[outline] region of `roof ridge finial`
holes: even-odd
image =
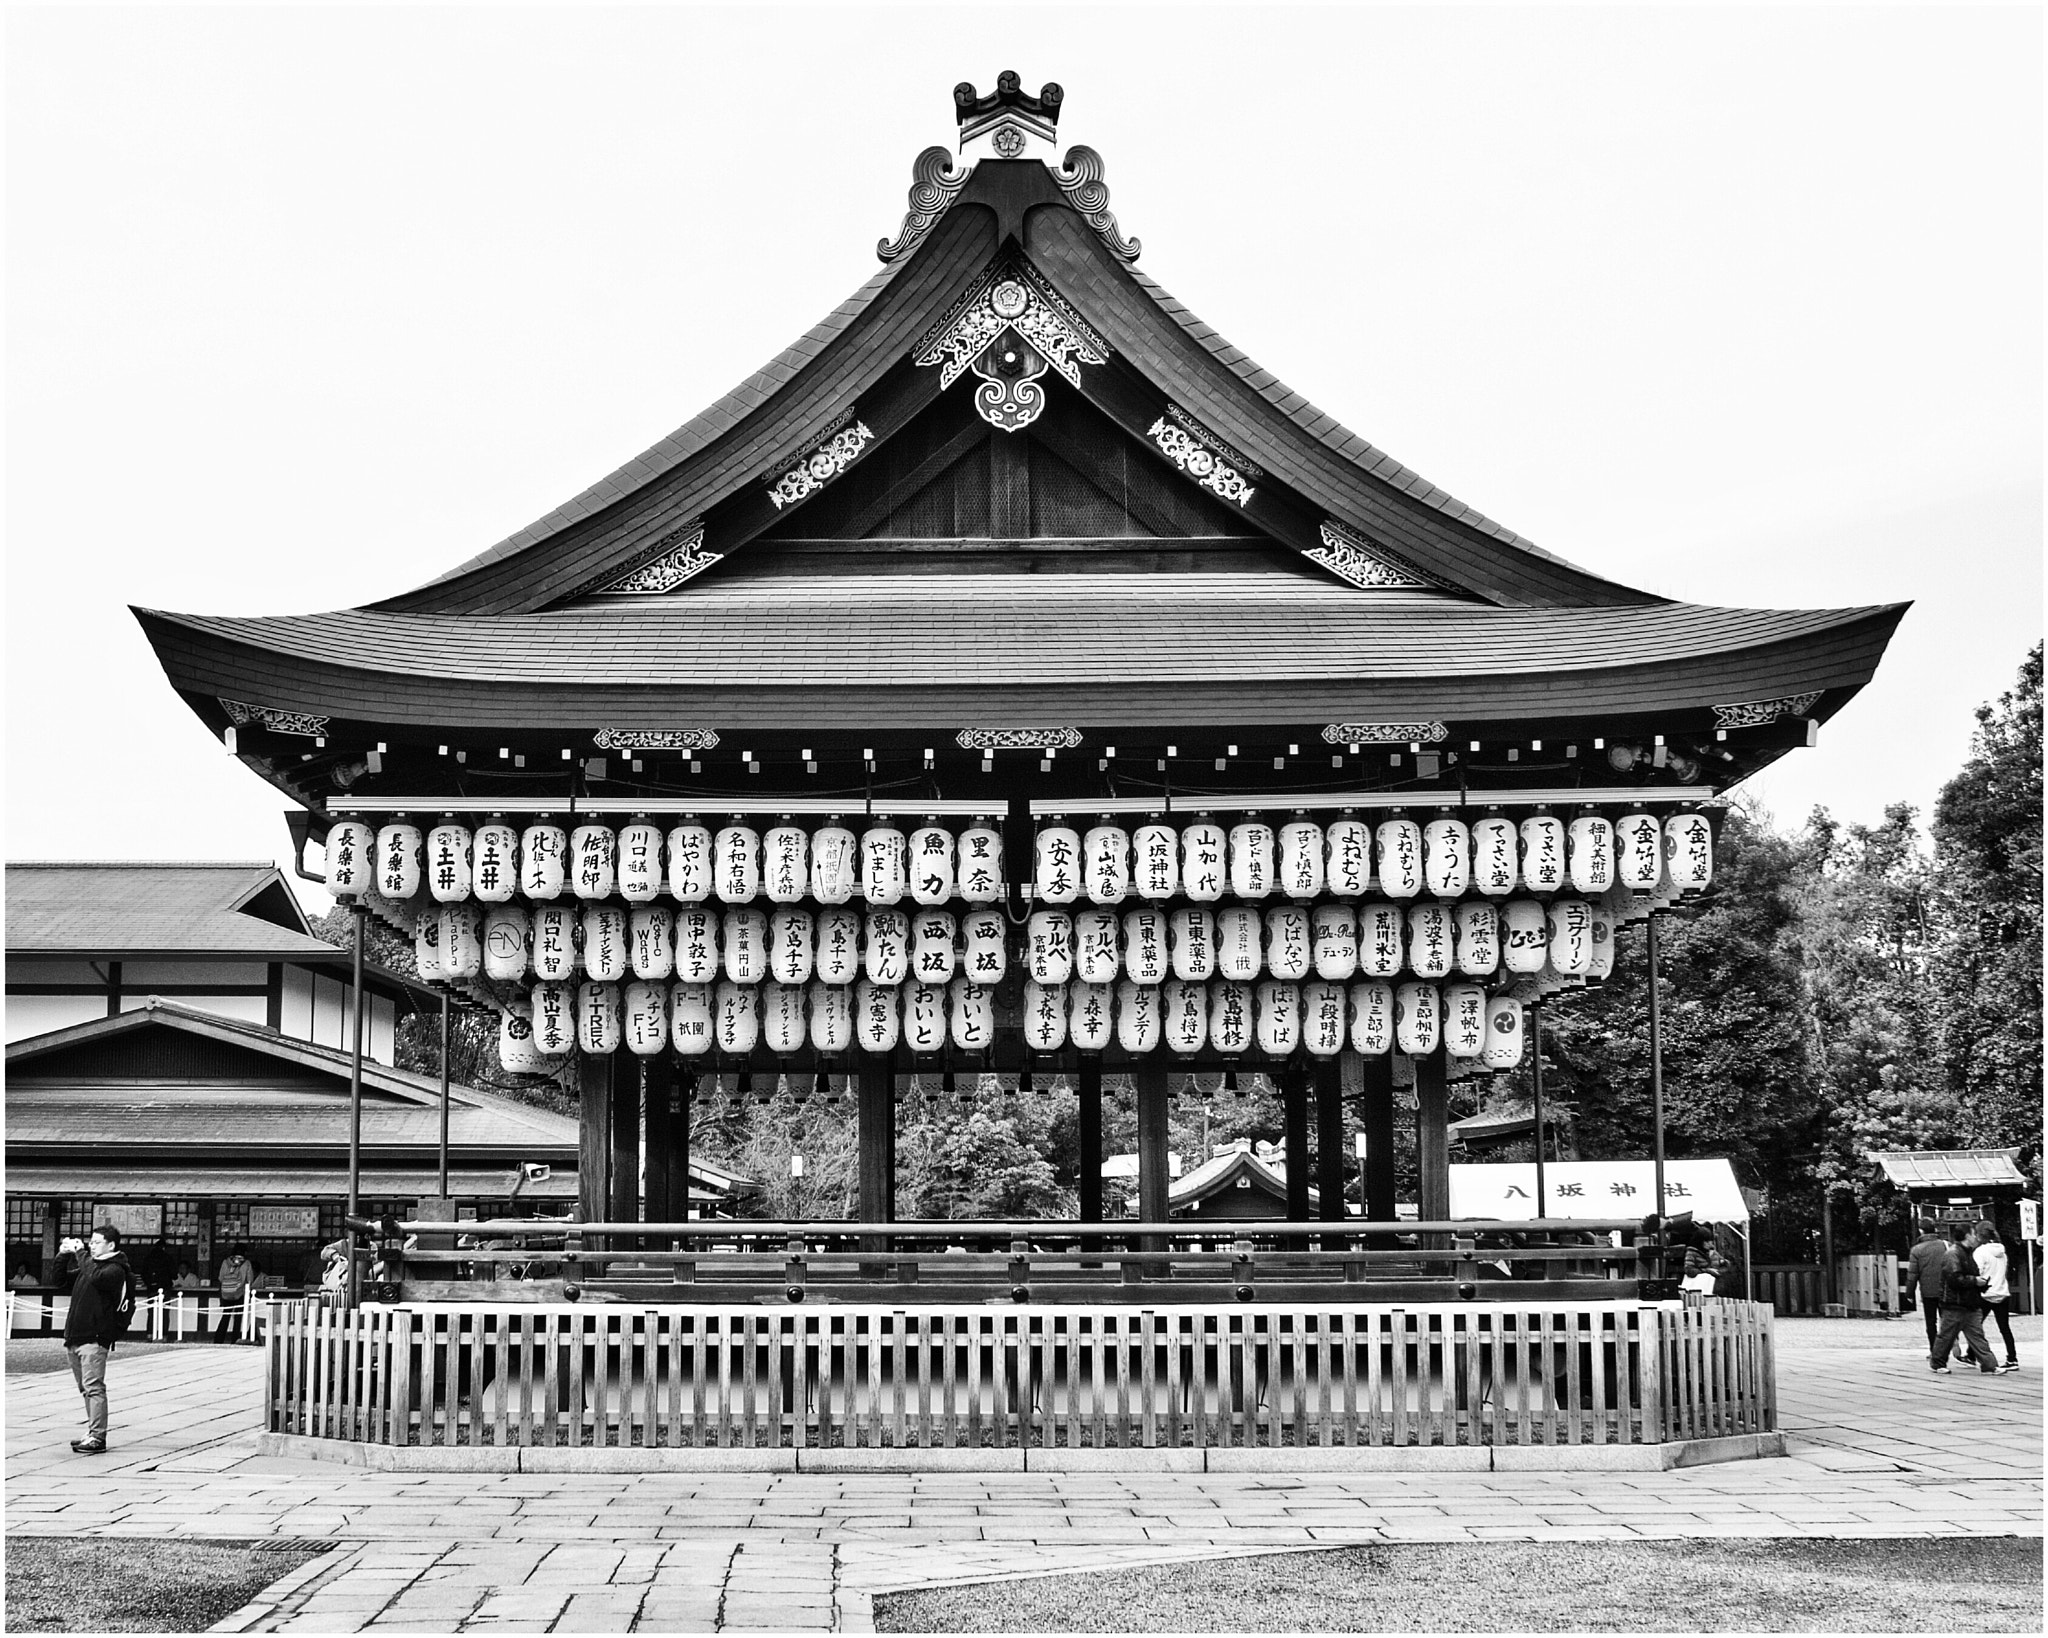
[[[1060,108],[1064,98],[1063,88],[1055,82],[1047,82],[1036,96],[1022,91],[1020,76],[1013,70],[1002,71],[994,91],[980,96],[971,82],[962,81],[953,89],[959,130],[959,150],[963,157],[970,142],[989,134],[995,155],[1003,159],[1015,159],[1023,153],[1027,139],[1035,136],[1050,144],[1055,140]]]

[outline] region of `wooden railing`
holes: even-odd
[[[1467,1302],[1406,1307],[871,1305],[368,1304],[351,1312],[310,1302],[274,1305],[266,1336],[266,1424],[271,1431],[390,1445],[912,1449],[1644,1444],[1775,1429],[1768,1310],[1718,1299],[1689,1310],[1632,1303]]]
[[[1756,1265],[1752,1271],[1755,1300],[1769,1306],[1780,1317],[1821,1315],[1826,1301],[1824,1271],[1819,1265]]]

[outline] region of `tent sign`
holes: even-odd
[[[1654,1167],[1650,1160],[1550,1162],[1544,1166],[1544,1210],[1536,1209],[1536,1168],[1533,1163],[1455,1164],[1449,1167],[1451,1216],[1455,1219],[1525,1219],[1533,1217],[1607,1219],[1640,1218],[1656,1210]],[[1689,1212],[1700,1222],[1747,1223],[1750,1214],[1729,1162],[1724,1159],[1667,1161],[1664,1165],[1666,1214],[1674,1216]]]

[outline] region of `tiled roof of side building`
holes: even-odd
[[[332,955],[335,948],[306,931],[303,916],[275,866],[267,862],[15,861],[6,865],[7,949],[16,954],[111,950],[204,952],[248,956]]]

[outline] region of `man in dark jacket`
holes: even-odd
[[[95,1228],[85,1246],[66,1245],[79,1256],[79,1269],[73,1285],[63,1340],[86,1411],[87,1436],[71,1442],[73,1451],[83,1454],[99,1454],[107,1449],[108,1407],[104,1376],[109,1355],[125,1329],[134,1302],[134,1277],[120,1248],[120,1233],[108,1224]]]
[[[1923,1221],[1918,1224],[1919,1237],[1908,1252],[1906,1286],[1915,1296],[1923,1317],[1929,1351],[1933,1351],[1938,1325],[1942,1264],[1951,1247],[1931,1222]]]
[[[1940,1325],[1930,1357],[1930,1366],[1936,1372],[1949,1373],[1948,1360],[1960,1332],[1965,1339],[1982,1375],[1999,1375],[1994,1355],[1983,1333],[1981,1298],[1985,1285],[1973,1257],[1976,1237],[1973,1233],[1949,1250],[1943,1262],[1940,1298]]]

